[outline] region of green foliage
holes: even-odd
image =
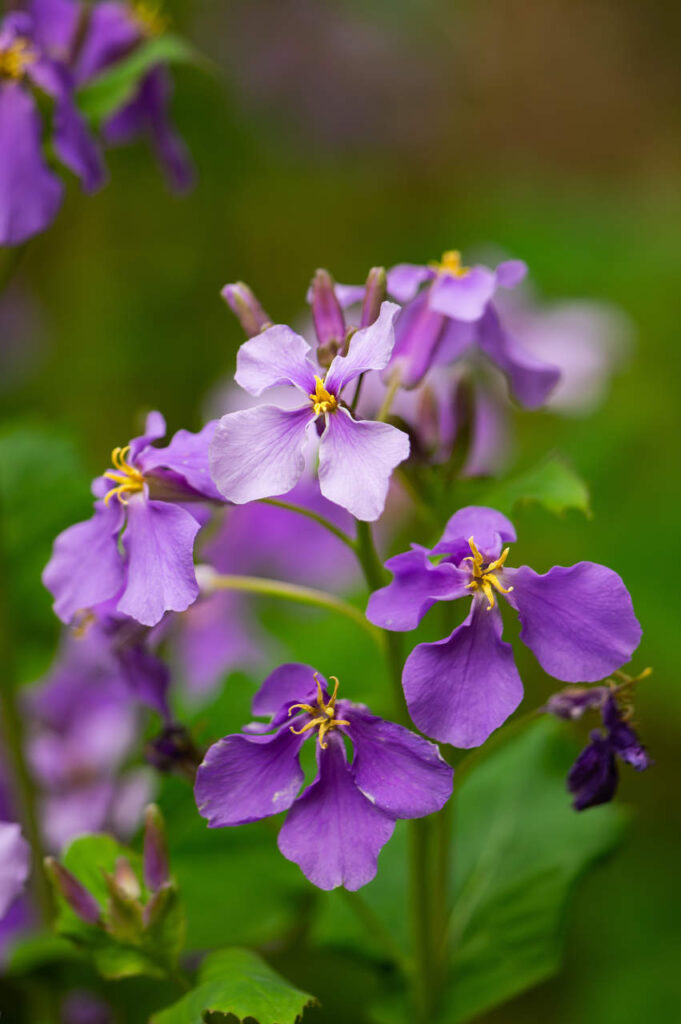
[[[501,482],[492,484],[484,490],[482,497],[484,503],[510,514],[516,506],[526,503],[536,503],[555,514],[562,514],[569,510],[577,510],[588,516],[590,512],[589,492],[586,484],[560,454],[553,453],[525,472]]]
[[[293,986],[278,974],[257,954],[245,949],[231,948],[217,951],[207,956],[201,967],[197,987],[176,1003],[152,1018],[152,1024],[203,1024],[207,1014],[232,1015],[240,1021],[253,1018],[260,1024],[296,1024],[306,1007],[314,1005],[317,1001],[315,997]]]
[[[176,35],[168,34],[148,39],[141,43],[130,56],[111,66],[81,88],[78,93],[78,105],[85,116],[96,123],[101,123],[116,111],[132,100],[139,85],[145,75],[160,63],[207,63],[188,42]]]

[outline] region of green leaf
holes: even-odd
[[[278,974],[257,954],[249,950],[237,948],[218,950],[206,957],[200,970],[198,986],[176,1003],[154,1016],[150,1024],[203,1024],[207,1014],[233,1015],[240,1021],[253,1018],[260,1024],[296,1024],[306,1008],[317,1003],[315,998],[290,984]]]
[[[155,66],[161,63],[208,63],[188,42],[178,36],[166,34],[151,38],[141,43],[130,56],[107,69],[80,89],[77,97],[78,105],[83,114],[98,125],[131,100],[144,76]]]
[[[561,514],[569,510],[576,510],[590,516],[590,500],[587,485],[561,455],[554,453],[527,471],[516,477],[502,482],[491,484],[483,493],[484,502],[490,506],[509,513],[519,504],[535,502],[555,514]]]

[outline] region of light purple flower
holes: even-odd
[[[22,835],[19,824],[7,821],[0,821],[0,919],[6,915],[11,906],[23,890],[30,870],[30,847]]]
[[[497,288],[513,288],[525,276],[526,268],[521,261],[509,261],[499,264],[495,271],[480,265],[470,268],[462,267],[458,252],[447,252],[440,263],[426,266],[399,264],[388,272],[388,293],[398,301],[406,304],[396,324],[396,345],[386,374],[398,372],[403,386],[414,387],[421,381],[431,366],[454,363],[473,348],[479,350],[504,373],[515,396],[526,407],[535,408],[543,404],[559,378],[559,369],[534,358],[504,327],[492,301]]]
[[[308,879],[323,890],[343,886],[354,891],[369,882],[376,874],[378,853],[393,833],[395,819],[421,817],[441,809],[452,791],[452,769],[442,760],[437,747],[400,726],[373,716],[365,706],[337,699],[338,680],[331,693],[324,679],[309,666],[298,664],[283,664],[267,678],[253,700],[253,714],[270,717],[270,724],[255,723],[211,746],[198,770],[195,792],[197,806],[210,827],[236,826],[289,810],[278,841],[280,851],[299,866]],[[317,778],[300,794],[304,774],[298,759],[304,741],[317,732]],[[351,765],[347,758],[345,740],[351,741],[354,754]]]
[[[73,77],[63,64],[51,58],[39,41],[39,26],[27,13],[15,12],[7,15],[0,25],[0,151],[4,157],[0,161],[0,245],[18,245],[47,228],[56,215],[62,201],[64,189],[60,178],[48,167],[43,150],[43,129],[37,99],[43,93],[53,102],[50,133],[55,154],[60,163],[80,177],[84,190],[91,192],[103,185],[105,174],[99,151],[75,105]]]
[[[514,527],[506,517],[493,509],[473,506],[460,509],[449,521],[440,542],[431,550],[418,545],[385,563],[395,576],[390,584],[371,595],[366,617],[383,628],[402,631],[414,629],[434,603],[472,596],[469,616],[443,641],[419,644],[409,655],[403,671],[403,684],[410,715],[419,729],[433,738],[464,748],[479,746],[519,706],[523,690],[510,645],[502,640],[502,621],[496,598],[502,594],[516,610],[522,626],[520,639],[531,649],[546,672],[568,682],[600,680],[629,660],[642,635],[626,586],[615,572],[597,563],[581,562],[569,567],[556,566],[542,576],[526,566],[511,570],[505,563],[510,549],[502,547],[516,539]]]
[[[393,322],[399,308],[393,303],[384,303],[378,320],[353,335],[346,355],[336,355],[323,380],[308,356],[309,344],[287,326],[274,326],[247,341],[239,350],[235,380],[254,397],[277,385],[287,385],[300,391],[306,400],[304,406],[290,411],[266,404],[226,415],[221,419],[210,447],[211,473],[222,495],[238,504],[291,491],[306,469],[303,451],[310,426],[323,417],[324,426],[320,442],[319,478],[322,495],[363,520],[376,520],[383,510],[392,470],[409,456],[408,436],[386,423],[355,420],[341,399],[344,387],[367,371],[383,369],[388,363],[394,342]]]
[[[152,445],[165,434],[165,422],[159,412],[148,415],[145,434],[132,440],[126,448],[115,448],[111,458],[115,467],[94,481],[95,513],[91,519],[68,528],[56,538],[52,557],[43,574],[43,582],[55,598],[54,611],[64,622],[71,622],[79,613],[115,599],[115,611],[150,627],[159,622],[166,610],[183,611],[196,599],[199,590],[194,571],[193,544],[201,524],[199,513],[190,513],[183,503],[222,500],[208,473],[207,448],[216,426],[210,422],[197,435],[181,429],[164,449]]]

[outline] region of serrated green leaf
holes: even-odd
[[[200,970],[198,986],[177,1002],[152,1018],[152,1024],[204,1024],[207,1014],[233,1015],[240,1021],[253,1018],[260,1024],[296,1024],[306,1008],[317,1003],[315,997],[293,986],[272,969],[260,956],[250,950],[232,948],[218,951],[207,956]]]
[[[564,458],[558,454],[552,454],[534,467],[518,476],[505,481],[492,484],[485,488],[482,497],[484,503],[501,511],[510,513],[518,504],[535,502],[555,514],[561,514],[569,510],[576,510],[590,516],[590,503],[589,492],[586,484]]]
[[[84,115],[98,125],[131,100],[144,76],[155,66],[161,63],[205,63],[205,59],[185,40],[176,35],[166,34],[146,40],[137,47],[132,54],[104,71],[80,89],[77,95],[78,106]]]

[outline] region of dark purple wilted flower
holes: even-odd
[[[96,144],[89,134],[74,102],[74,79],[64,64],[51,58],[42,45],[36,20],[25,12],[12,12],[0,22],[0,197],[0,245],[18,245],[47,228],[56,215],[62,201],[64,190],[61,180],[47,164],[43,150],[43,129],[38,104],[41,94],[48,97],[53,106],[50,135],[56,157],[61,164],[79,176],[85,191],[93,191],[104,182],[104,169]]]
[[[400,726],[373,716],[365,706],[337,699],[338,680],[331,693],[326,683],[310,666],[286,663],[267,678],[253,700],[253,714],[272,718],[269,724],[253,723],[242,733],[229,735],[210,747],[199,769],[195,789],[197,805],[210,827],[236,826],[290,810],[279,835],[278,846],[285,857],[298,865],[309,880],[322,889],[345,888],[354,891],[369,882],[376,873],[378,853],[392,834],[396,818],[422,817],[443,807],[452,792],[452,769],[442,760],[437,747]],[[317,730],[317,778],[299,795],[304,776],[298,758],[303,742]],[[347,761],[345,739],[349,739],[355,752],[351,765]]]
[[[541,406],[559,379],[559,369],[535,359],[503,326],[492,300],[497,288],[512,288],[524,277],[527,267],[520,261],[505,261],[494,271],[480,265],[470,268],[462,267],[459,252],[446,252],[441,261],[432,265],[399,264],[388,272],[388,293],[398,301],[406,304],[396,324],[396,342],[387,374],[398,373],[402,386],[415,387],[431,366],[453,363],[474,348],[484,353],[506,376],[513,393],[525,407],[534,408]]]
[[[371,622],[390,630],[413,630],[434,603],[472,596],[471,612],[446,640],[416,645],[406,662],[402,679],[409,711],[419,729],[436,739],[466,748],[480,745],[519,706],[523,690],[510,645],[501,640],[502,620],[495,598],[501,593],[517,611],[522,625],[520,638],[531,649],[546,672],[565,681],[597,681],[629,660],[642,635],[629,595],[619,575],[604,566],[584,561],[570,567],[556,566],[542,576],[526,565],[513,570],[505,565],[509,550],[502,545],[516,540],[515,528],[505,516],[490,508],[472,506],[461,509],[449,520],[441,540],[431,551],[419,545],[385,563],[395,579],[370,597],[367,615]],[[442,558],[436,565],[430,560],[434,556]]]
[[[346,355],[336,355],[323,379],[308,356],[310,345],[300,336],[284,325],[273,326],[247,341],[238,352],[235,381],[254,397],[281,384],[298,390],[306,400],[304,406],[291,410],[272,405],[261,405],[222,416],[210,446],[210,462],[213,478],[224,496],[238,504],[291,491],[305,470],[304,449],[310,427],[323,417],[324,425],[319,448],[319,478],[322,495],[347,509],[359,519],[372,521],[382,514],[392,470],[409,456],[408,435],[385,423],[354,419],[341,400],[344,387],[367,371],[385,368],[394,344],[393,322],[399,308],[393,303],[384,303],[377,321],[353,335]]]
[[[31,0],[43,46],[69,64],[78,87],[96,79],[99,74],[134,54],[144,42],[164,34],[168,23],[160,11],[160,4],[138,0],[128,3],[109,0],[93,5],[72,0]],[[171,124],[168,111],[173,86],[167,68],[162,64],[157,64],[141,79],[134,96],[102,125],[102,134],[106,142],[113,144],[126,143],[138,137],[146,136],[154,148],[171,187],[179,192],[190,188],[195,178],[193,166],[186,148]]]
[[[11,906],[23,890],[30,870],[30,847],[22,835],[20,826],[16,822],[0,821],[0,919],[4,918]]]
[[[185,508],[186,502],[223,500],[208,475],[207,447],[216,425],[210,422],[197,434],[180,429],[164,449],[152,445],[166,433],[165,421],[158,411],[148,415],[144,434],[132,440],[126,448],[115,448],[111,458],[115,468],[94,481],[95,513],[92,519],[69,527],[56,538],[52,557],[43,574],[43,582],[55,598],[54,611],[64,622],[71,622],[79,613],[115,599],[115,610],[151,627],[159,622],[166,611],[183,611],[197,598],[199,590],[194,571],[193,544],[202,522]]]

